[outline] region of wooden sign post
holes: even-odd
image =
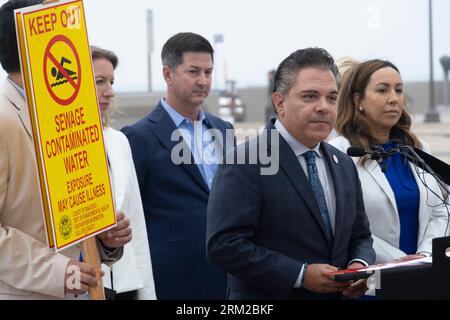
[[[47,231],[49,246],[57,251],[81,243],[84,261],[94,267],[99,285],[88,293],[91,299],[104,299],[103,285],[100,276],[100,260],[95,236],[115,226],[116,222],[115,211],[104,143],[101,119],[97,98],[83,4],[81,0],[62,0],[60,1],[47,1],[43,4],[19,9],[15,13],[22,73],[33,132]]]
[[[105,300],[105,296],[102,277],[100,276],[101,270],[101,263],[96,241],[97,240],[92,237],[81,242],[82,247],[83,261],[92,266],[95,270],[97,283],[97,287],[93,288],[90,287],[88,292],[91,300]]]

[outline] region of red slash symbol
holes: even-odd
[[[45,83],[49,93],[56,102],[62,105],[68,105],[72,103],[79,93],[81,81],[81,66],[78,54],[72,42],[66,37],[62,35],[57,35],[51,39],[47,46],[44,56],[44,60],[43,67],[44,71]],[[59,61],[55,57],[51,50],[54,46],[56,44],[60,45],[60,43],[69,47],[75,59],[76,65],[76,72],[67,68],[67,64],[72,64],[72,61],[65,57],[61,57]],[[73,91],[68,98],[59,96],[62,94],[57,94],[54,89],[55,87],[63,85],[67,83],[72,87]],[[48,75],[48,60],[55,66],[51,68],[51,74],[56,82],[50,83]]]

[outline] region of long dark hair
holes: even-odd
[[[380,69],[390,67],[400,73],[397,67],[389,61],[375,59],[367,61],[353,67],[346,76],[341,84],[340,93],[338,101],[338,114],[336,124],[336,131],[349,140],[350,144],[359,146],[365,149],[370,149],[372,144],[379,144],[372,135],[369,129],[369,121],[363,112],[358,111],[358,107],[355,103],[354,98],[354,94],[359,94],[360,99],[363,99],[368,84],[373,73]],[[390,134],[390,138],[404,144],[420,148],[420,142],[416,136],[410,131],[412,120],[404,105],[402,113],[399,120],[391,129]],[[359,164],[364,165],[370,157],[367,156],[360,159]]]

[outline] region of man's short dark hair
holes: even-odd
[[[174,69],[183,63],[183,56],[185,52],[210,53],[212,60],[214,52],[213,48],[209,41],[200,35],[193,33],[179,33],[168,39],[168,41],[164,45],[161,54],[162,61],[163,65],[167,65],[171,68]]]
[[[278,67],[274,77],[273,93],[278,92],[283,94],[287,94],[294,84],[298,73],[301,69],[310,68],[315,68],[327,70],[330,70],[336,78],[338,74],[338,70],[331,55],[325,50],[321,48],[308,48],[304,49],[301,49],[294,52],[282,61]]]
[[[39,4],[43,1],[41,0],[10,0],[0,7],[0,62],[3,68],[7,73],[20,72],[20,64],[15,26],[14,10],[17,9],[34,5]]]

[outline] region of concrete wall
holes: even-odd
[[[126,125],[134,123],[152,111],[153,109],[165,95],[165,92],[154,92],[150,93],[146,92],[129,92],[125,93],[116,93],[115,102],[119,108],[119,112],[114,117],[111,126],[114,128],[119,129]],[[203,108],[207,111],[217,115],[219,110],[218,105],[218,93],[213,92],[209,96]]]
[[[116,97],[116,101],[124,114],[118,114],[113,120],[112,127],[119,129],[125,125],[133,123],[144,116],[149,113],[162,97],[164,97],[165,92],[154,92],[150,93],[142,92],[134,93],[118,93]],[[265,111],[269,103],[268,96],[267,87],[249,87],[238,90],[238,93],[246,107],[246,122],[265,122]],[[422,113],[428,108],[429,102],[429,87],[428,82],[410,82],[405,84],[405,92],[407,96],[407,105],[410,111],[414,113]],[[205,109],[213,114],[218,115],[218,93],[212,92],[208,98],[205,105]],[[444,87],[443,82],[435,82],[435,104],[439,105],[443,104],[444,95],[443,90]]]
[[[407,98],[407,106],[412,112],[417,113],[422,113],[426,111],[429,106],[429,82],[406,82],[405,85],[405,91]],[[444,101],[444,84],[441,80],[441,82],[434,82],[435,100],[435,105],[442,105]]]
[[[238,89],[238,93],[243,102],[246,106],[246,121],[251,122],[265,122],[265,111],[268,104],[269,103],[267,89],[266,87],[250,87],[239,90]]]

